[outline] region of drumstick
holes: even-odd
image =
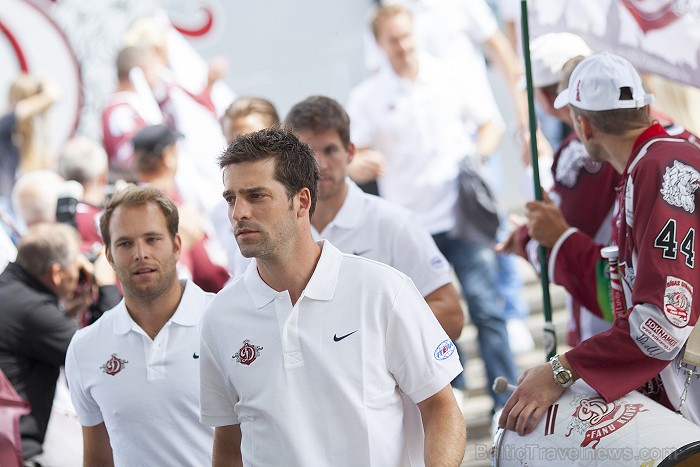
[[[517,387],[513,385],[508,383],[507,379],[501,376],[495,378],[492,388],[495,393],[500,394],[508,391],[513,392]]]

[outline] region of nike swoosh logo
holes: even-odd
[[[357,331],[358,330],[354,331],[345,335],[338,337],[335,333],[333,339],[336,342],[338,342],[353,334],[357,332]]]
[[[370,249],[365,249],[367,250],[363,250],[357,251],[353,250],[353,254],[357,256],[362,256],[372,250]]]
[[[199,359],[199,355],[195,352],[194,354],[193,352],[193,359]]]

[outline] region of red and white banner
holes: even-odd
[[[530,0],[527,4],[531,38],[550,32],[572,32],[584,38],[595,52],[609,51],[626,57],[642,71],[653,73],[677,81],[700,87],[700,0]]]

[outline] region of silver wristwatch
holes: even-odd
[[[573,376],[571,371],[567,369],[562,366],[559,360],[559,355],[555,355],[555,356],[551,358],[549,362],[552,368],[553,374],[553,378],[556,383],[564,388],[569,388],[574,382]]]

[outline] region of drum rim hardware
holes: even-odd
[[[678,368],[682,371],[686,373],[686,377],[683,390],[680,396],[678,408],[676,411],[677,414],[682,415],[682,409],[684,405],[687,398],[689,388],[691,381],[693,375],[698,373],[698,370],[696,366],[687,363],[682,361],[678,363]]]

